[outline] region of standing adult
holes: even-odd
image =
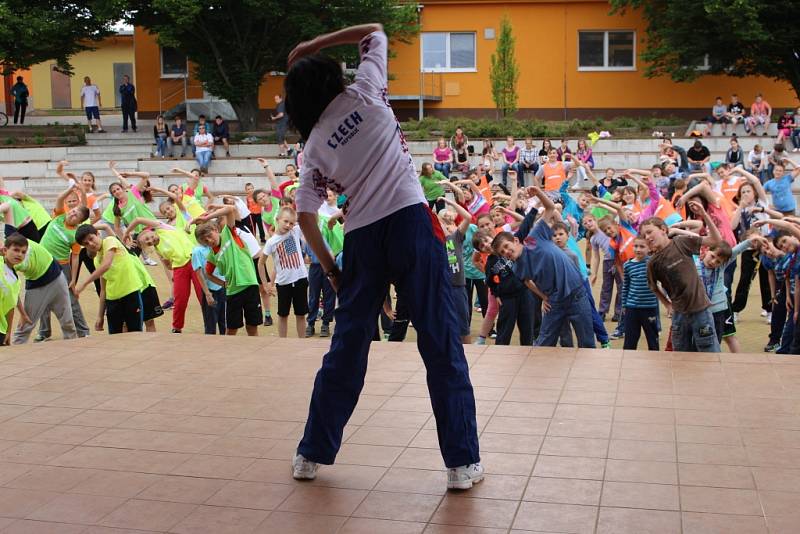
[[[93,84],[89,76],[84,77],[84,85],[81,90],[80,94],[81,106],[85,109],[90,134],[93,130],[93,119],[97,127],[97,133],[105,133],[101,122],[99,108],[102,106],[100,90],[97,85]]]
[[[14,98],[14,124],[24,124],[26,109],[28,105],[29,91],[27,86],[24,82],[22,76],[17,76],[16,82],[11,89],[11,94]]]
[[[287,112],[306,144],[300,184],[296,197],[300,225],[306,239],[339,297],[335,330],[329,350],[316,377],[305,431],[293,461],[293,477],[300,479],[315,479],[318,464],[333,464],[340,447],[344,429],[358,401],[364,383],[370,342],[376,332],[378,317],[390,283],[394,284],[399,298],[404,299],[418,336],[418,346],[427,370],[427,382],[436,423],[439,446],[447,469],[447,488],[467,489],[484,478],[480,463],[474,394],[460,336],[456,299],[465,299],[451,284],[443,230],[425,202],[408,146],[387,99],[387,37],[380,24],[366,24],[323,35],[295,47],[288,59],[289,70],[285,83]],[[327,196],[327,187],[348,197],[342,209],[346,216],[342,271],[326,247],[317,222],[317,210]],[[361,62],[354,83],[346,88],[340,63],[315,53],[323,48],[358,42]]]
[[[274,100],[276,105],[275,112],[270,118],[275,124],[277,141],[280,148],[279,156],[287,156],[290,150],[285,138],[288,122],[288,118],[286,111],[285,104],[281,95],[275,95]]]
[[[129,120],[133,132],[137,131],[136,119],[137,103],[135,95],[135,89],[134,85],[130,83],[130,79],[128,75],[123,75],[122,83],[119,87],[119,92],[121,100],[121,107],[123,122],[122,133],[128,132],[128,126]]]

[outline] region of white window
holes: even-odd
[[[635,42],[635,32],[623,30],[615,31],[578,31],[578,70],[588,71],[611,70],[635,70],[636,47]]]
[[[181,78],[187,75],[187,56],[176,49],[172,47],[161,47],[161,78]]]
[[[461,32],[423,32],[421,40],[421,56],[422,70],[426,72],[440,72],[444,71],[455,72],[471,72],[476,70],[476,44],[475,33]]]

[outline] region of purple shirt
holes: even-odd
[[[519,151],[519,147],[515,146],[510,149],[508,147],[504,147],[502,150],[503,155],[506,162],[509,163],[513,162],[517,157]]]
[[[449,147],[441,148],[437,147],[434,151],[434,158],[437,163],[443,163],[449,161],[452,153],[452,151]]]

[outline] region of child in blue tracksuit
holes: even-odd
[[[458,297],[452,285],[442,228],[423,195],[405,138],[387,99],[387,38],[379,24],[367,24],[316,37],[313,41],[301,43],[289,54],[285,90],[286,113],[306,143],[296,202],[301,230],[337,295],[336,324],[330,348],[316,376],[305,430],[292,462],[294,479],[314,479],[319,464],[332,464],[342,443],[343,431],[357,403],[364,384],[370,342],[390,282],[407,305],[417,333],[417,343],[427,370],[427,381],[441,451],[447,471],[447,489],[468,489],[484,478],[480,460],[474,395],[460,335],[456,298],[464,298],[463,287]],[[317,213],[329,189],[348,198],[341,208],[346,218],[342,269],[338,270],[318,228]],[[361,61],[353,84],[346,88],[340,63],[316,54],[320,49],[357,42]]]
[[[304,243],[303,252],[311,259],[308,268],[308,281],[309,285],[308,296],[308,306],[309,312],[307,318],[306,337],[312,337],[315,333],[315,323],[319,314],[321,296],[323,309],[321,320],[320,337],[330,337],[330,324],[333,318],[336,301],[336,294],[326,276],[316,255],[308,244]],[[326,246],[334,257],[340,253],[342,248],[342,227],[338,220],[324,217],[320,217],[320,229]]]
[[[552,242],[553,232],[550,225],[560,221],[560,216],[550,198],[536,186],[528,189],[538,197],[545,209],[542,219],[535,224],[524,245],[510,233],[503,232],[496,236],[492,245],[496,253],[515,262],[515,272],[542,301],[543,318],[536,346],[554,346],[560,336],[563,325],[568,321],[571,325],[576,335],[578,346],[582,348],[595,348],[595,340],[591,322],[586,320],[591,314],[591,305],[586,293],[584,282],[579,270],[567,254]]]
[[[198,277],[203,293],[201,304],[204,326],[204,333],[208,335],[215,335],[218,330],[219,335],[226,335],[226,295],[225,288],[208,279],[206,275],[206,268],[207,258],[211,250],[208,246],[199,244],[193,248],[191,258],[192,268]],[[223,281],[225,277],[215,268],[213,275]]]

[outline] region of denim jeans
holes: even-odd
[[[201,295],[201,304],[204,326],[204,333],[207,335],[213,335],[217,334],[222,335],[226,335],[226,316],[225,312],[226,306],[226,293],[224,287],[217,290],[210,290],[215,303],[212,307],[209,305],[204,295]]]
[[[188,143],[186,136],[182,136],[178,142],[173,141],[171,137],[167,139],[167,149],[171,157],[174,157],[174,151],[173,147],[177,144],[181,144],[181,152],[180,156],[183,157],[185,154]]]
[[[501,164],[502,182],[504,186],[508,186],[507,181],[508,173],[509,169],[517,172],[517,185],[520,187],[524,186],[524,177],[521,171],[521,167],[519,163],[511,164],[504,162]]]
[[[456,298],[464,299],[464,288],[453,288],[442,232],[435,217],[426,205],[418,204],[403,208],[368,225],[348,232],[344,238],[343,264],[338,293],[339,306],[335,310],[335,327],[330,347],[316,376],[304,434],[297,451],[309,460],[324,464],[332,464],[340,448],[344,429],[358,401],[365,379],[369,349],[390,281],[395,285],[398,299],[404,299],[417,334],[417,345],[427,371],[426,379],[440,448],[446,467],[458,467],[480,461],[474,396],[461,338]]]
[[[436,162],[438,163],[434,163],[434,169],[442,173],[445,177],[449,178],[449,177],[451,170],[451,164],[449,163],[440,163]]]
[[[578,347],[585,348],[595,348],[595,340],[592,322],[586,319],[592,317],[592,308],[584,287],[580,287],[562,301],[550,302],[550,311],[542,314],[542,321],[539,336],[534,345],[539,346],[554,346],[559,338],[562,331],[562,327],[567,323],[571,324],[577,338]]]
[[[160,137],[156,137],[156,155],[161,157],[165,157],[166,153],[167,139],[159,136]]]
[[[693,352],[720,352],[720,347],[715,331],[713,313],[706,309],[699,312],[688,314],[674,311],[672,319],[672,345],[674,351]]]
[[[791,135],[791,139],[793,147],[796,148],[800,149],[800,129],[793,129]]]
[[[524,162],[518,162],[519,167],[518,170],[520,179],[521,179],[524,186],[532,185],[534,184],[533,177],[539,169],[539,165],[536,161],[529,164],[527,164]],[[524,175],[528,172],[531,176],[530,182],[526,181]]]
[[[211,159],[212,151],[210,150],[204,150],[202,151],[197,151],[196,155],[196,159],[198,166],[202,169],[207,169],[209,165]]]

